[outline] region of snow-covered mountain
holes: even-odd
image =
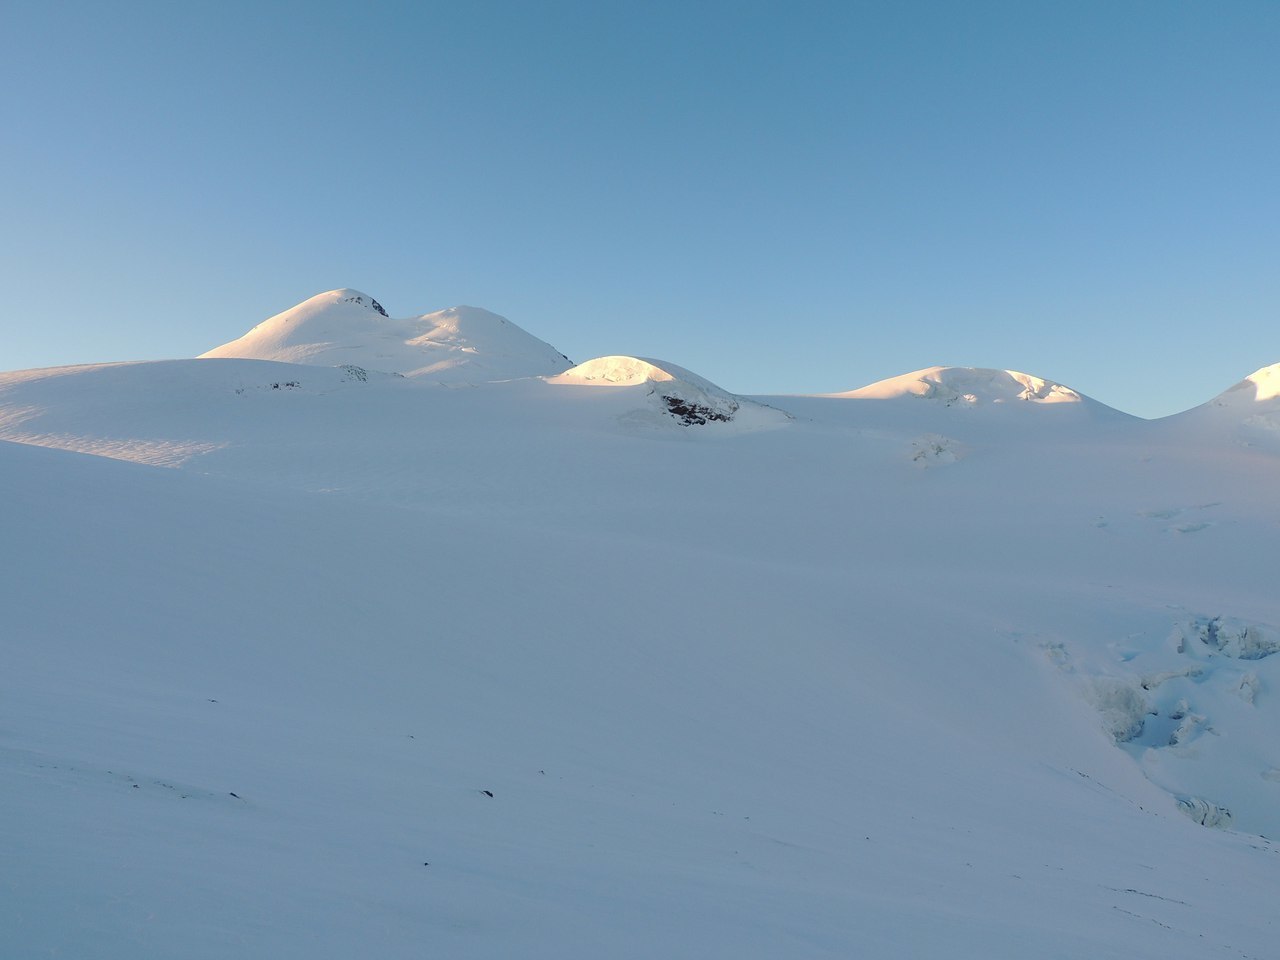
[[[476,389],[446,389],[429,373],[435,349],[349,292],[267,331],[289,356],[106,364],[0,374],[0,535],[5,552],[0,637],[0,955],[92,957],[765,957],[1268,957],[1275,951],[1280,821],[1280,597],[1273,585],[1280,450],[1235,431],[1276,400],[1265,371],[1194,412],[1152,423],[1122,415],[1061,386],[1012,372],[933,368],[840,396],[741,398],[667,361],[616,355],[542,371],[478,366],[502,353],[472,330],[439,357]]]
[[[356,290],[340,289],[319,294],[262,322],[237,339],[201,354],[203,358],[245,358],[327,366],[351,364],[370,369],[444,381],[488,381],[557,374],[572,364],[555,349],[500,316],[476,307],[459,306],[407,319],[391,319],[377,300]]]
[[[950,407],[972,408],[994,404],[1071,405],[1108,410],[1112,409],[1061,384],[1016,371],[980,368],[935,366],[891,378],[857,389],[833,395],[853,399],[893,400],[903,398],[922,399]]]

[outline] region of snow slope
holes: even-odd
[[[677,365],[661,360],[614,355],[589,360],[555,377],[545,378],[551,385],[573,387],[604,387],[616,395],[613,401],[626,405],[621,413],[615,414],[619,422],[641,429],[679,430],[690,426],[709,427],[712,434],[731,434],[783,426],[790,420],[787,415],[769,406],[730,394],[711,382]],[[603,398],[593,397],[598,404]]]
[[[756,407],[673,365],[636,358],[601,358],[561,375],[457,387],[370,371],[236,358],[105,365],[0,374],[0,531],[5,664],[0,694],[0,955],[103,957],[849,957],[1271,957],[1276,939],[1277,835],[1280,606],[1270,559],[1280,524],[1276,453],[1182,421],[1056,414],[1088,404],[965,405],[812,397],[767,398],[776,429],[730,430],[737,421],[681,422],[662,396],[740,414]]]
[[[374,298],[353,289],[340,289],[322,293],[260,323],[242,337],[204,353],[203,358],[245,358],[320,365],[352,364],[375,370],[453,382],[487,381],[556,374],[572,365],[558,351],[501,317],[477,307],[458,306],[408,319],[392,319]]]
[[[1196,434],[1201,441],[1219,440],[1237,444],[1262,445],[1280,453],[1280,363],[1260,369],[1203,405],[1167,418],[1161,421],[1182,434]]]

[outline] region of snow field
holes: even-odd
[[[1150,424],[1086,401],[933,403],[909,390],[887,398],[741,398],[663,361],[605,357],[564,373],[528,371],[507,382],[412,376],[315,353],[319,366],[239,357],[0,374],[0,542],[6,545],[0,685],[0,953],[6,956],[553,957],[1267,957],[1273,953],[1280,767],[1274,744],[1280,613],[1273,585],[1276,453],[1247,421],[1267,411],[1213,405]],[[687,404],[759,418],[684,423],[662,391]],[[370,325],[391,319],[342,290],[335,307]]]

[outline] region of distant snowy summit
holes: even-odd
[[[959,404],[974,405],[1023,401],[1041,404],[1082,403],[1088,398],[1066,386],[1016,371],[983,368],[934,366],[877,382],[861,388],[833,395],[857,399],[892,399],[902,397],[914,397],[932,400],[949,405]]]
[[[350,364],[368,369],[451,382],[479,382],[554,375],[571,367],[570,361],[551,346],[498,315],[476,307],[458,306],[406,319],[391,318],[376,299],[358,291],[346,288],[324,292],[260,323],[242,337],[203,353],[200,358],[244,358],[327,366]]]
[[[1073,409],[1090,413],[1123,417],[1127,415],[1062,384],[1013,370],[986,368],[935,366],[883,380],[855,390],[827,395],[839,398],[878,400],[924,400],[945,407],[977,408],[994,406],[998,408],[1042,408]]]
[[[657,426],[673,423],[683,426],[733,425],[734,431],[767,429],[785,424],[791,419],[788,415],[771,407],[729,393],[713,383],[678,365],[657,359],[616,355],[596,358],[545,380],[552,385],[616,388],[620,393],[633,397],[618,419],[636,426]]]

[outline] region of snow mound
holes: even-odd
[[[557,374],[571,365],[562,354],[501,316],[476,307],[458,306],[407,319],[392,319],[377,300],[358,291],[346,288],[324,292],[260,323],[242,337],[201,354],[201,358],[242,358],[328,366],[351,364],[368,369],[451,382],[483,382]]]
[[[1174,442],[1183,443],[1194,442],[1209,447],[1217,447],[1219,457],[1232,448],[1251,448],[1256,453],[1280,455],[1280,362],[1257,370],[1207,402],[1157,421],[1160,426],[1155,433]]]
[[[789,421],[789,417],[780,411],[729,393],[713,383],[678,365],[655,359],[616,355],[593,359],[545,380],[553,385],[623,388],[632,393],[641,390],[642,405],[628,410],[618,419],[636,426],[662,426],[674,423],[682,427],[728,424],[751,430],[779,426]]]
[[[596,358],[582,363],[549,380],[554,383],[592,385],[634,386],[646,383],[658,383],[681,381],[697,387],[707,393],[730,397],[728,393],[709,381],[680,366],[661,360],[618,355]]]
[[[1066,386],[1016,371],[980,368],[935,366],[888,379],[834,396],[858,399],[894,399],[904,397],[921,398],[940,402],[948,406],[973,406],[1014,401],[1024,401],[1040,404],[1083,403],[1087,398]]]
[[[1186,413],[1194,417],[1234,421],[1243,426],[1273,433],[1280,433],[1280,362],[1256,371],[1205,404]]]

